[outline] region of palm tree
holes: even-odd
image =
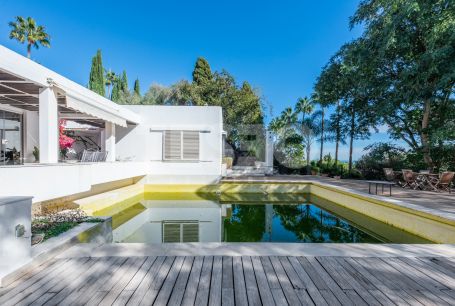
[[[303,97],[305,98],[298,98],[297,102],[295,106],[295,112],[298,114],[302,113],[302,124],[304,121],[306,113],[307,114],[311,114],[313,111],[314,106],[312,101],[307,97]]]
[[[324,131],[325,133],[325,111],[326,103],[322,102],[319,98],[318,94],[315,92],[312,96],[312,101],[320,106],[320,110],[314,113],[314,116],[320,117],[319,135],[320,137],[320,152],[319,165],[321,165],[323,160],[323,152],[325,136]]]
[[[107,96],[110,100],[111,96],[111,88],[114,83],[117,79],[117,77],[115,73],[110,69],[105,71],[105,85],[106,85],[108,90],[107,92]]]
[[[313,138],[313,133],[310,131],[311,127],[307,125],[310,123],[308,120],[305,120],[305,115],[307,114],[311,114],[313,111],[314,106],[312,101],[307,97],[303,97],[305,98],[299,98],[295,106],[295,111],[298,115],[300,113],[302,114],[301,125],[301,130],[302,136],[308,138],[308,139]],[[311,148],[308,146],[311,146],[311,141],[306,141],[306,145],[307,145],[306,149],[307,153],[306,160],[307,158],[307,172],[311,171],[310,170],[310,155],[309,155]]]
[[[50,47],[50,36],[45,32],[45,28],[43,26],[37,25],[34,19],[30,17],[24,18],[20,16],[16,16],[16,21],[8,23],[11,29],[9,36],[10,39],[15,39],[21,43],[27,42],[27,57],[30,58],[31,56],[31,48],[32,46],[38,49],[40,44],[45,47]]]

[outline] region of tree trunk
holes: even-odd
[[[353,146],[355,130],[355,113],[354,106],[352,106],[351,120],[350,135],[350,140],[349,159],[349,165],[348,170],[350,174],[352,171],[352,164]]]
[[[426,99],[424,103],[424,109],[421,128],[421,135],[422,151],[424,160],[430,170],[433,168],[434,164],[430,154],[430,147],[428,130],[430,117],[431,102],[430,99]]]
[[[323,154],[324,136],[324,108],[322,108],[322,112],[321,117],[322,117],[321,124],[321,137],[320,141],[321,141],[320,155],[320,159],[319,162],[321,166],[323,158]]]
[[[30,60],[31,56],[31,44],[29,44],[31,43],[27,44],[27,56]]]
[[[337,166],[338,162],[339,143],[340,141],[341,136],[340,125],[340,113],[339,115],[340,110],[339,107],[340,109],[339,101],[337,101],[337,112],[336,121],[337,119],[336,126],[336,139],[335,158],[335,166]]]

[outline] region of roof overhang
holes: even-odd
[[[132,111],[117,104],[66,78],[47,68],[0,45],[0,104],[6,104],[16,108],[32,111],[39,111],[39,93],[43,88],[52,87],[56,88],[60,119],[69,119],[99,125],[106,121],[122,126],[127,126],[127,124],[138,124],[140,121],[140,116]]]

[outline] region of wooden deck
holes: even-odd
[[[399,258],[347,257],[276,257],[272,256],[256,257],[222,257],[216,256],[194,257],[150,256],[146,257],[88,257],[55,259],[35,269],[5,288],[0,289],[0,305],[185,305],[350,305],[455,305],[455,258],[417,258],[403,257]]]

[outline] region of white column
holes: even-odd
[[[108,161],[112,162],[116,160],[116,153],[115,148],[116,144],[115,133],[115,124],[110,122],[105,121],[105,149],[108,153],[107,160]]]
[[[41,89],[39,96],[39,139],[40,163],[58,163],[59,152],[58,135],[58,108],[56,96],[52,87]]]

